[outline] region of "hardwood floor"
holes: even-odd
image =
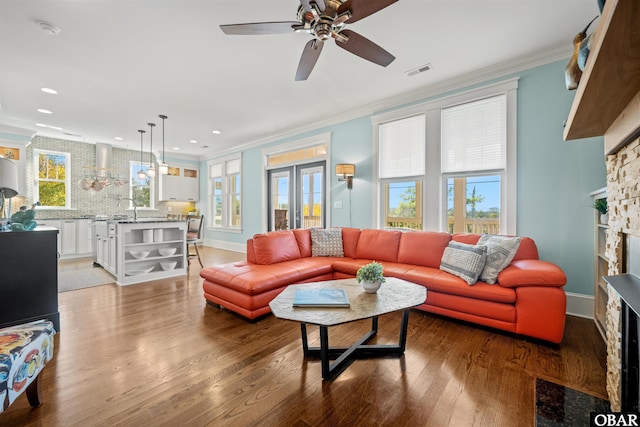
[[[322,382],[319,361],[302,358],[299,324],[269,316],[252,324],[226,311],[204,304],[198,263],[192,261],[188,278],[168,279],[123,287],[114,284],[60,293],[61,330],[55,338],[55,356],[43,371],[43,405],[32,410],[23,395],[0,417],[0,426],[246,426],[387,425],[410,426],[525,426],[534,424],[534,378],[538,377],[607,399],[605,388],[605,346],[592,321],[568,316],[564,341],[560,346],[552,346],[417,311],[411,312],[406,354],[401,358],[357,360],[332,382]],[[357,322],[330,328],[331,345],[349,344],[368,330],[369,322]],[[390,343],[397,339],[400,318],[399,314],[381,316],[377,343]],[[203,263],[209,265],[243,259],[244,255],[202,247]],[[61,262],[60,269],[73,269],[86,260]],[[317,329],[311,328],[311,345],[318,345]]]

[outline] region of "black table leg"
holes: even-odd
[[[393,356],[401,356],[404,352],[406,348],[406,344],[409,314],[409,309],[403,311],[398,344],[396,345],[366,345],[366,343],[376,335],[378,330],[378,316],[372,317],[372,321],[371,330],[361,337],[358,341],[348,348],[329,346],[328,326],[320,325],[320,347],[309,347],[306,327],[306,323],[301,323],[301,328],[303,351],[305,357],[319,357],[322,365],[322,375],[323,379],[332,379],[336,377],[351,363],[357,359],[376,357]],[[334,363],[329,362],[334,359]]]

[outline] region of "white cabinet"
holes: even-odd
[[[166,175],[160,175],[159,201],[192,201],[194,202],[199,200],[199,171],[197,166],[177,164],[169,166],[169,173]]]
[[[76,254],[90,254],[93,250],[92,244],[94,229],[93,221],[89,219],[77,219],[76,238]]]
[[[77,220],[62,220],[61,223],[62,228],[61,228],[59,233],[61,241],[61,256],[74,255],[77,253],[76,231],[77,227]]]
[[[117,267],[118,263],[117,250],[117,227],[116,223],[102,221],[98,221],[95,226],[96,239],[95,258],[95,262],[101,266],[107,271],[115,276],[117,275]]]

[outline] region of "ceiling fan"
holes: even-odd
[[[225,34],[234,35],[253,35],[274,34],[292,32],[307,32],[315,37],[305,45],[295,76],[296,81],[306,80],[314,68],[323,47],[324,41],[334,37],[336,45],[364,59],[385,67],[394,61],[395,57],[384,49],[368,39],[353,31],[345,29],[345,25],[358,21],[398,1],[397,0],[300,0],[297,15],[298,21],[267,22],[224,25],[219,26]]]

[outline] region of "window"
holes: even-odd
[[[34,201],[39,201],[41,206],[45,208],[70,208],[70,153],[41,150],[34,150],[34,174],[35,178],[34,191]]]
[[[479,233],[500,234],[501,183],[506,167],[506,141],[507,137],[506,118],[506,95],[500,95],[461,104],[443,109],[441,115],[441,172],[447,183],[447,228],[450,233]]]
[[[372,118],[374,146],[378,151],[374,159],[379,164],[374,169],[374,182],[378,183],[378,209],[374,214],[380,227],[392,227],[459,232],[516,234],[516,180],[517,176],[516,135],[517,78],[380,114]]]
[[[146,176],[142,179],[139,179],[137,175],[140,170],[144,171],[145,173],[150,164],[146,163],[142,163],[135,161],[130,161],[130,168],[129,172],[131,177],[131,183],[129,193],[129,197],[135,201],[135,207],[142,208],[154,209],[154,180],[150,179]],[[129,201],[129,208],[133,209],[134,205],[132,201]]]
[[[210,215],[209,222],[213,227],[230,228],[241,228],[241,158],[233,158],[217,163],[209,164],[210,200]]]
[[[422,199],[422,183],[425,171],[425,114],[379,124],[379,174],[383,188],[383,203],[384,227],[399,228],[406,228],[419,230],[423,228]]]

